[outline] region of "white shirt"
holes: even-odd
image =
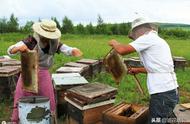
[[[61,48],[60,46],[60,51],[66,55],[69,55],[67,56],[72,55],[72,50],[77,48],[66,46],[68,45],[62,44]],[[10,55],[14,55],[10,53],[11,50],[16,47],[19,47],[25,44],[24,43],[23,41],[20,41],[16,43],[17,44],[12,45],[8,48],[7,53]]]
[[[148,73],[147,82],[147,86],[150,94],[152,94],[164,92],[175,89],[179,86],[178,85],[176,75],[174,71],[174,66],[171,53],[169,46],[166,41],[159,37],[155,31],[151,31],[141,36],[137,39],[129,44],[136,49],[135,50],[139,53],[141,61],[142,61],[144,66]]]

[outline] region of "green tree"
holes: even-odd
[[[92,24],[93,23],[89,23],[86,27],[86,32],[89,34],[94,34],[95,32],[95,30]]]
[[[13,15],[15,14],[11,14],[9,21],[7,22],[9,30],[9,32],[17,32],[19,30],[19,26],[18,19]]]
[[[76,27],[76,33],[79,34],[86,34],[86,32],[84,26],[82,24],[78,24]]]
[[[32,25],[35,23],[32,21],[27,21],[25,25],[22,30],[24,31],[22,32],[32,32]]]
[[[61,31],[63,34],[70,33],[74,33],[74,27],[72,21],[65,16],[63,20]]]
[[[118,24],[112,24],[111,29],[110,29],[112,33],[112,34],[119,35],[120,33],[119,27]]]
[[[1,20],[0,18],[0,33],[4,33],[8,32],[8,27],[6,18],[2,18]]]
[[[119,24],[119,30],[121,35],[128,35],[128,33],[130,29],[130,23],[123,23]]]
[[[104,24],[104,22],[100,15],[98,15],[97,23],[96,32],[98,34],[107,34],[107,30],[106,27],[107,29],[106,24]]]
[[[61,30],[61,24],[60,26],[59,22],[56,17],[52,17],[51,20],[55,21],[56,24],[58,29]]]

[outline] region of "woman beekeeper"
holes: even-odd
[[[19,99],[24,96],[31,96],[36,95],[45,96],[49,98],[50,99],[50,103],[51,113],[55,115],[56,103],[55,105],[55,100],[54,91],[51,79],[51,76],[48,70],[52,65],[53,63],[53,57],[55,53],[57,53],[61,52],[67,55],[71,55],[77,57],[82,55],[82,53],[79,49],[70,47],[64,44],[61,44],[59,41],[61,34],[60,30],[57,27],[55,22],[51,20],[45,20],[43,21],[34,23],[32,27],[34,32],[33,35],[13,45],[8,48],[8,52],[10,55],[19,52],[23,52],[34,49],[38,51],[39,57],[39,70],[38,74],[39,80],[38,94],[36,94],[22,90],[22,77],[20,76],[18,81],[17,84],[14,99],[14,109],[13,111],[11,120],[15,122],[19,121],[18,117],[18,113],[17,104]]]

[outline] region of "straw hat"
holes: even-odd
[[[140,18],[135,19],[131,24],[131,30],[132,30],[137,27],[141,25],[149,23],[150,24],[154,24],[152,25],[156,24],[152,21],[150,21],[150,19],[140,17]]]
[[[35,32],[44,37],[50,39],[57,39],[61,37],[61,33],[59,29],[57,27],[56,23],[54,21],[50,20],[43,20],[42,22],[38,22],[34,23],[32,27],[34,31]]]

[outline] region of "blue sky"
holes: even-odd
[[[52,17],[52,16],[57,17],[60,22],[64,16],[68,16],[72,20],[74,24],[82,23],[83,24],[87,24],[91,21],[95,25],[97,20],[97,15],[100,14],[105,22],[112,23],[128,22],[133,20],[138,17],[145,17],[149,18],[154,21],[159,22],[182,23],[190,24],[190,15],[188,14],[190,11],[190,0],[0,0],[1,5],[0,10],[0,18],[6,17],[7,19],[13,12],[17,18],[18,17],[20,23],[23,24],[28,20],[37,21],[39,18],[44,19],[48,19]]]

